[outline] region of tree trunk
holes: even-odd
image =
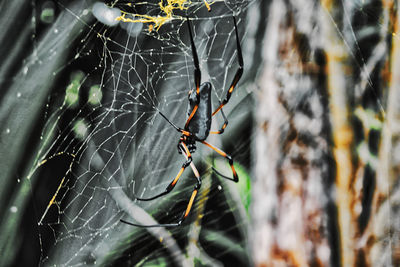
[[[253,184],[253,258],[256,266],[389,266],[398,264],[398,222],[394,200],[397,192],[398,170],[398,125],[399,108],[393,103],[398,103],[398,41],[396,37],[397,13],[394,2],[366,3],[360,7],[349,1],[322,1],[303,0],[299,1],[271,1],[263,47],[263,67],[258,79],[260,90],[257,95],[255,153],[256,162],[254,168],[255,180]],[[368,17],[369,8],[378,13]]]

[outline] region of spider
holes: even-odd
[[[196,150],[196,142],[202,143],[215,151],[223,157],[227,159],[232,170],[233,177],[228,177],[220,173],[213,168],[214,171],[223,178],[238,182],[239,178],[233,164],[232,157],[220,149],[205,141],[210,134],[222,134],[227,126],[228,121],[222,109],[228,102],[233,92],[243,73],[243,60],[240,43],[238,35],[237,24],[234,16],[233,19],[235,29],[237,50],[239,67],[227,92],[225,99],[220,103],[219,107],[211,113],[211,92],[212,86],[210,82],[201,83],[201,72],[199,66],[199,62],[194,42],[189,18],[187,18],[187,22],[194,64],[194,74],[195,90],[190,90],[188,97],[187,119],[183,129],[178,127],[167,118],[164,114],[159,111],[160,115],[173,127],[182,134],[178,143],[178,153],[183,155],[186,159],[178,173],[171,183],[166,187],[165,191],[152,197],[146,198],[142,198],[136,197],[137,200],[144,201],[148,201],[156,199],[167,194],[172,191],[185,169],[190,165],[196,177],[197,181],[187,205],[185,211],[181,216],[178,222],[174,223],[147,225],[142,225],[129,222],[121,219],[120,221],[126,224],[139,227],[169,227],[180,226],[189,214],[198,192],[201,186],[201,176],[192,162],[192,155]],[[220,110],[224,121],[221,128],[217,131],[210,131],[212,119]]]

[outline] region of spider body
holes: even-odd
[[[212,86],[210,82],[201,83],[201,73],[197,54],[193,39],[189,18],[187,20],[194,64],[194,76],[195,88],[189,91],[186,122],[184,128],[178,127],[167,118],[164,114],[159,111],[159,114],[173,127],[181,134],[178,144],[178,153],[183,155],[186,160],[176,176],[169,184],[163,192],[152,197],[146,198],[136,197],[137,200],[146,201],[153,200],[169,193],[174,188],[185,169],[190,166],[196,178],[196,185],[195,185],[185,211],[180,218],[178,222],[167,224],[143,225],[132,223],[121,219],[121,222],[131,225],[141,227],[168,227],[179,226],[187,217],[191,209],[201,185],[201,177],[192,160],[192,155],[196,150],[196,142],[200,142],[217,152],[218,154],[227,159],[232,171],[233,177],[228,177],[220,173],[213,168],[214,171],[223,178],[238,182],[238,176],[234,167],[232,157],[220,149],[205,141],[209,134],[222,134],[229,123],[222,108],[228,103],[234,89],[241,77],[243,72],[243,59],[238,34],[237,26],[235,17],[233,17],[239,66],[224,99],[216,109],[212,112],[211,94]],[[212,119],[220,110],[224,123],[218,131],[210,131]]]
[[[210,82],[205,82],[201,84],[199,94],[200,98],[197,111],[192,118],[187,126],[187,130],[193,134],[198,141],[202,141],[206,139],[210,132],[211,124],[212,120],[211,101],[211,92],[212,86]],[[197,98],[196,94],[196,90],[191,90],[189,94],[188,100],[189,100],[187,112],[187,116],[189,117],[196,105],[196,100]]]
[[[178,153],[182,155],[182,150],[180,146],[181,141],[185,143],[190,153],[194,153],[196,150],[196,141],[203,141],[209,136],[211,125],[212,120],[211,103],[211,92],[212,86],[210,82],[205,82],[200,85],[199,96],[199,101],[198,105],[197,110],[187,126],[186,130],[193,134],[193,136],[188,136],[182,135],[178,144]],[[197,97],[196,90],[193,89],[189,91],[188,99],[187,114],[187,118],[189,118],[196,106]]]

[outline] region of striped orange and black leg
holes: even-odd
[[[148,228],[151,227],[173,227],[180,226],[182,223],[188,216],[191,210],[198,192],[201,186],[201,178],[199,173],[192,161],[190,153],[186,145],[183,142],[181,143],[184,149],[185,150],[181,153],[186,157],[187,161],[185,162],[177,176],[170,184],[167,188],[172,187],[169,191],[171,191],[175,185],[182,173],[184,169],[189,165],[190,165],[196,177],[197,182],[192,193],[186,208],[185,211],[180,218],[177,223],[164,224],[144,225],[137,224],[126,221],[121,219],[120,221],[124,223],[132,226]],[[158,196],[161,196],[166,194],[164,191],[163,193]],[[188,162],[189,162],[186,167],[183,166]],[[146,199],[146,200],[150,200],[151,199]]]
[[[201,186],[201,179],[200,175],[198,171],[193,163],[189,164],[191,165],[192,170],[195,175],[197,182],[195,186],[191,196],[184,214],[183,215],[178,223],[179,226],[188,216],[191,210],[194,203],[196,197]]]
[[[228,121],[222,109],[221,108],[221,113],[223,117],[224,121],[224,123],[221,128],[217,131],[211,131],[210,134],[222,134],[227,126],[228,125]]]
[[[201,73],[199,65],[199,62],[195,45],[194,43],[192,31],[189,18],[187,16],[187,22],[189,31],[189,35],[191,44],[192,52],[194,63],[194,68],[195,66],[194,73],[195,86],[196,94],[196,104],[190,114],[185,124],[185,130],[189,129],[188,128],[189,123],[194,116],[197,111],[200,100],[200,91]],[[190,91],[189,94],[190,96]]]
[[[162,112],[158,111],[161,116],[173,127],[179,132],[183,135],[186,136],[191,137],[195,137],[195,135],[188,131],[181,128],[177,126],[166,117]]]
[[[137,224],[126,221],[122,219],[120,221],[124,223],[132,226],[148,228],[151,227],[173,227],[180,226],[182,223],[188,216],[191,210],[198,192],[201,186],[201,182],[200,177],[196,177],[198,181],[193,191],[185,211],[177,223],[164,224],[144,225]]]
[[[201,141],[201,142],[215,151],[219,154],[227,159],[230,165],[232,172],[233,176],[232,178],[224,175],[222,174],[213,167],[213,169],[217,174],[226,179],[233,180],[231,181],[238,182],[239,180],[239,178],[235,169],[233,163],[232,157],[220,149],[210,144],[205,141]]]
[[[230,98],[235,87],[239,81],[243,73],[243,58],[239,39],[238,34],[237,25],[235,17],[233,17],[234,24],[235,28],[236,39],[239,68],[238,68],[225,98],[220,105],[212,114],[213,117],[218,111],[220,111],[223,106],[227,104]]]
[[[195,45],[194,43],[192,31],[189,18],[187,16],[187,22],[188,26],[191,45],[195,69],[194,70],[194,76],[196,95],[196,103],[188,117],[185,124],[184,129],[178,127],[174,124],[163,114],[159,111],[160,115],[170,124],[178,131],[182,133],[183,135],[193,137],[193,133],[192,135],[188,130],[188,127],[190,122],[195,115],[197,111],[200,101],[200,90],[201,74],[198,57]],[[189,97],[191,94],[191,92],[189,92]]]
[[[183,163],[181,168],[177,175],[174,179],[167,187],[164,192],[161,193],[149,198],[144,198],[136,197],[137,200],[144,201],[148,201],[156,199],[167,194],[172,191],[179,180],[179,179],[186,168],[190,165],[192,161],[192,157],[190,152],[186,145],[182,142],[178,144],[180,149],[187,159],[186,162]]]

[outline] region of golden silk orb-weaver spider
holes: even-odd
[[[228,177],[222,174],[213,168],[215,172],[223,178],[238,182],[238,176],[233,164],[232,157],[220,149],[205,141],[210,134],[222,134],[229,123],[222,109],[228,102],[233,92],[243,73],[243,60],[237,27],[236,19],[233,17],[235,32],[239,67],[236,72],[225,98],[215,110],[211,113],[211,92],[212,86],[210,82],[201,83],[201,73],[196,48],[194,43],[192,31],[189,18],[187,18],[187,22],[189,33],[194,64],[194,76],[195,90],[189,90],[187,114],[187,119],[184,128],[178,127],[167,118],[163,113],[159,112],[164,119],[181,134],[178,144],[178,153],[183,154],[186,159],[178,173],[166,188],[164,192],[148,198],[142,198],[136,197],[137,200],[144,201],[148,201],[156,199],[167,194],[173,190],[179,179],[186,168],[190,165],[196,177],[197,181],[187,205],[185,211],[176,223],[159,224],[149,225],[142,225],[126,221],[121,219],[120,221],[133,226],[142,227],[170,227],[179,226],[186,219],[190,212],[198,192],[201,186],[201,176],[192,162],[192,155],[196,150],[196,142],[202,143],[215,151],[220,155],[228,160],[232,171],[233,177]],[[224,120],[222,127],[217,131],[210,131],[212,119],[220,110]]]

